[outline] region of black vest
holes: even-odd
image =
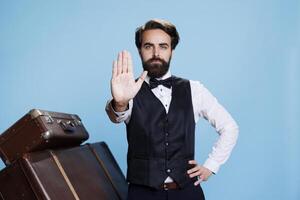
[[[178,78],[173,76],[172,94],[172,98],[168,113],[160,101],[152,92],[148,84],[144,82],[140,90],[133,100],[133,106],[131,118],[127,126],[127,133],[128,147],[127,162],[128,166],[127,173],[127,180],[131,183],[149,186],[155,188],[159,188],[166,178],[169,176],[182,187],[192,181],[187,174],[187,170],[191,168],[187,161],[194,159],[195,125],[191,94],[191,90],[189,81],[184,79]]]

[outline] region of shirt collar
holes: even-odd
[[[171,73],[169,69],[166,74],[161,77],[155,79],[160,80],[164,80],[170,77],[171,77]],[[145,79],[145,81],[148,85],[149,83],[150,77],[147,75]]]

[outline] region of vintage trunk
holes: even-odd
[[[90,144],[72,148],[59,150],[47,150],[26,154],[15,162],[4,169],[0,172],[0,199],[7,200],[17,199],[30,200],[102,200],[115,200],[126,199],[128,186],[124,176],[108,147],[103,141],[98,143]]]

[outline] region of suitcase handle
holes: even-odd
[[[72,132],[70,133],[75,132],[76,128],[75,126],[76,126],[75,124],[70,121],[64,122],[66,121],[60,121],[59,123],[63,130],[67,132]]]

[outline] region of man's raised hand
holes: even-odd
[[[147,70],[146,72],[145,70],[136,82],[133,73],[132,59],[130,54],[129,52],[124,50],[125,51],[119,52],[117,60],[113,61],[113,66],[111,84],[111,91],[113,99],[113,105],[115,110],[118,111],[122,111],[126,110],[128,104],[130,99],[134,98],[137,93],[141,87],[142,84],[147,74]]]

